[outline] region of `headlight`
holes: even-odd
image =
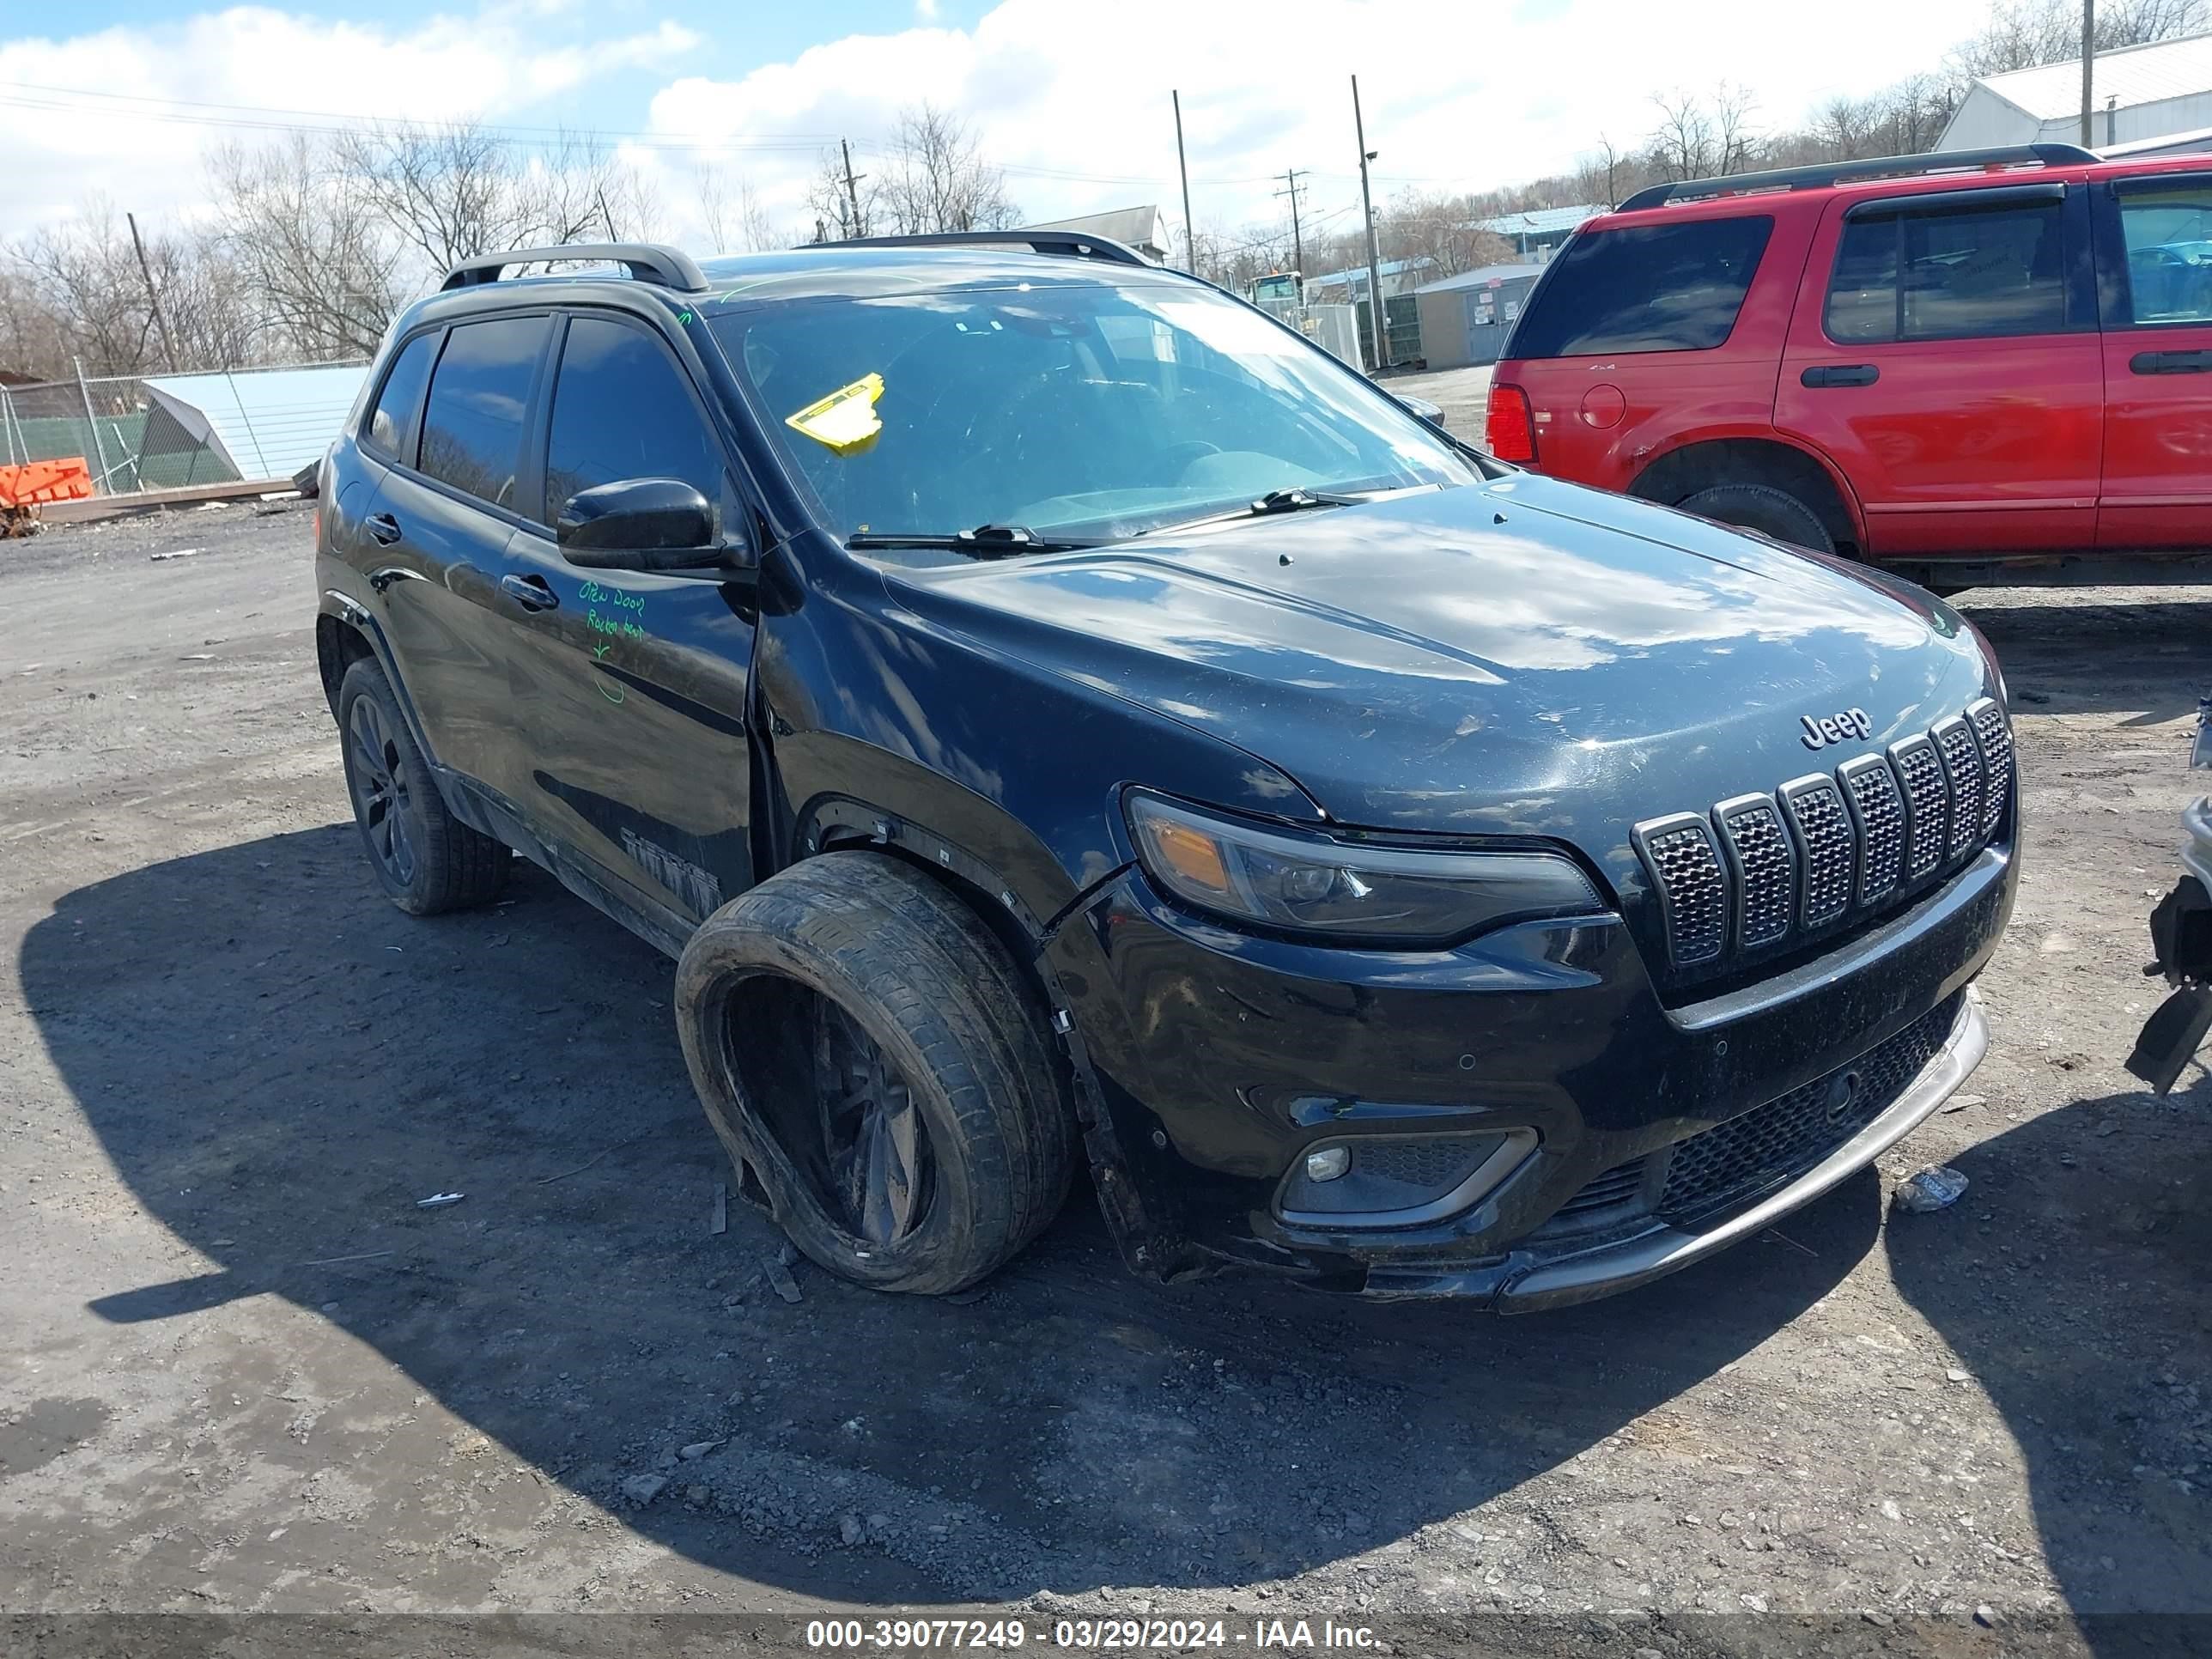
[[[1339,943],[1376,942],[1396,947],[1448,945],[1504,921],[1596,913],[1603,909],[1598,894],[1577,866],[1565,857],[1535,851],[1437,852],[1348,843],[1288,833],[1207,813],[1149,794],[1131,793],[1126,809],[1143,867],[1165,891],[1196,908],[1230,920]]]

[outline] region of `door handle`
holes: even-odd
[[[1801,384],[1808,388],[1856,387],[1874,385],[1879,379],[1879,368],[1874,365],[1820,365],[1808,368],[1801,374]]]
[[[540,611],[556,608],[559,603],[557,596],[541,576],[512,574],[502,576],[500,585],[503,592],[515,599],[526,611]]]
[[[374,515],[366,520],[366,526],[373,539],[381,545],[391,545],[400,540],[403,533],[400,526],[393,516],[388,513]]]
[[[2179,350],[2148,351],[2137,354],[2130,359],[2130,369],[2136,374],[2149,375],[2212,372],[2212,349],[2183,349]]]

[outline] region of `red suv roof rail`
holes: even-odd
[[[2071,143],[2047,143],[1973,150],[1866,159],[1655,185],[1634,193],[1614,210],[1625,212],[1683,201],[1760,191],[1819,189],[1859,180],[1917,176],[2033,163],[2052,167],[2092,164],[2102,159],[2091,151]]]

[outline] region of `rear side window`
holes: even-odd
[[[2066,327],[2063,203],[2056,198],[1954,208],[1937,211],[1855,214],[1846,222],[1832,275],[1826,311],[1826,332],[1838,343],[1864,343],[2015,336],[2058,331]]]
[[[2124,185],[2118,198],[2118,214],[2126,258],[2131,323],[2136,325],[2212,323],[2212,179],[2194,179],[2145,188]]]
[[[600,319],[580,318],[572,322],[562,351],[553,403],[545,481],[544,523],[554,523],[568,497],[599,484],[641,477],[671,477],[690,484],[729,512],[721,447],[697,410],[686,380],[661,344],[637,328]]]
[[[544,317],[501,318],[453,327],[433,376],[423,419],[419,467],[422,472],[489,503],[514,511],[524,428],[532,387],[550,321]]]
[[[404,448],[413,430],[416,414],[420,406],[439,336],[435,330],[409,340],[392,362],[364,434],[375,449],[411,463],[412,456]]]
[[[1528,358],[1710,349],[1723,344],[1729,335],[1773,228],[1768,216],[1733,216],[1585,232],[1574,237],[1545,278],[1508,345],[1509,356]]]

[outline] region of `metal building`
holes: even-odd
[[[2212,33],[2098,53],[2092,65],[2092,145],[2101,150],[2124,149],[2136,155],[2203,148],[2203,135],[2212,127]],[[2080,142],[2081,64],[2079,59],[1976,79],[1970,86],[1935,148],[1940,152],[2048,142]]]
[[[1505,342],[1543,266],[1516,264],[1484,267],[1416,289],[1413,297],[1419,307],[1423,354],[1431,370],[1495,362],[1501,356]]]

